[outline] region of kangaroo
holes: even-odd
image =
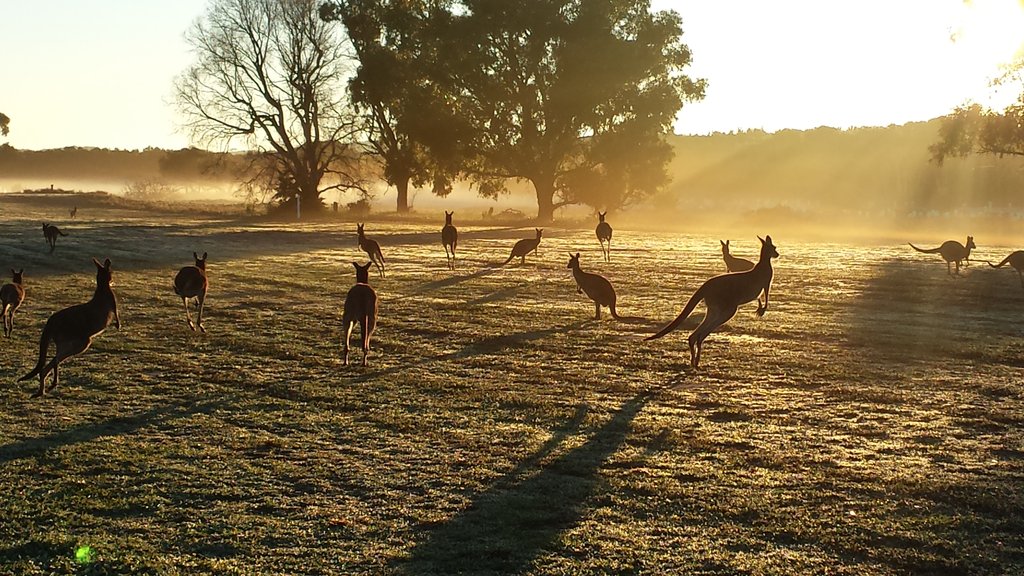
[[[691,361],[691,365],[695,370],[698,366],[704,340],[715,330],[734,316],[739,305],[758,299],[757,317],[762,317],[768,309],[770,288],[773,276],[771,259],[780,257],[769,235],[762,240],[759,260],[751,270],[724,274],[713,277],[704,282],[692,296],[678,317],[656,334],[645,338],[649,340],[660,338],[677,328],[703,299],[707,309],[704,319],[688,338]],[[759,301],[762,290],[764,294],[764,302]]]
[[[525,259],[526,255],[537,250],[542,236],[543,229],[535,229],[536,233],[536,238],[532,239],[523,239],[516,242],[508,259],[501,264],[503,266],[509,263],[516,257],[521,257],[521,264],[525,264]]]
[[[77,206],[73,206],[69,211],[69,214],[71,219],[75,219],[75,218],[77,214]]]
[[[1007,264],[1008,264],[1017,271],[1021,281],[1022,288],[1024,288],[1024,250],[1019,250],[1011,253],[1001,262],[998,265],[987,262],[992,268],[1000,268]]]
[[[344,364],[348,366],[349,358],[349,342],[354,326],[358,322],[361,329],[361,335],[360,342],[363,353],[362,366],[367,366],[367,357],[370,346],[370,339],[376,323],[377,313],[377,295],[368,282],[370,262],[361,267],[358,263],[353,262],[356,272],[356,284],[348,291],[344,306],[342,325],[342,331],[344,338]]]
[[[365,236],[364,228],[364,224],[357,224],[358,244],[361,249],[368,254],[371,261],[377,268],[380,277],[383,278],[385,275],[384,267],[385,261],[378,242]]]
[[[446,256],[449,270],[454,270],[455,256],[455,252],[457,244],[458,234],[456,227],[452,223],[452,219],[454,211],[450,213],[445,210],[445,224],[441,231],[442,239],[442,243],[446,251]]]
[[[754,267],[754,263],[746,259],[737,257],[731,255],[729,245],[729,239],[723,242],[720,240],[723,257],[728,272],[741,272],[749,270]]]
[[[4,336],[9,338],[13,332],[14,324],[14,315],[16,311],[24,301],[25,295],[23,276],[24,268],[16,272],[12,267],[12,281],[0,287],[0,313],[2,313],[4,324]]]
[[[612,236],[612,228],[605,220],[607,212],[598,212],[599,222],[596,228],[596,235],[601,245],[602,252],[605,259],[605,261],[610,261],[610,247]]]
[[[188,325],[191,330],[195,331],[196,327],[193,323],[188,306],[188,298],[194,298],[198,307],[198,316],[196,324],[201,332],[206,333],[202,321],[203,308],[208,286],[208,281],[206,270],[207,253],[205,251],[201,259],[194,251],[193,254],[195,265],[181,268],[175,277],[173,286],[175,294],[182,298]]]
[[[40,349],[38,362],[32,371],[18,379],[24,382],[38,375],[40,383],[38,389],[31,397],[42,397],[46,391],[51,391],[57,388],[59,381],[59,364],[64,360],[86,351],[92,343],[93,338],[102,333],[113,320],[117,329],[121,328],[115,295],[111,288],[112,273],[110,260],[106,259],[103,264],[93,259],[96,269],[96,288],[92,299],[85,303],[72,306],[61,310],[51,315],[44,326],[40,340]],[[55,356],[46,364],[47,351],[51,340],[56,344]],[[52,371],[53,375],[51,387],[44,387],[45,378]]]
[[[595,304],[595,319],[600,320],[601,316],[601,306],[608,306],[614,319],[622,320],[616,310],[616,293],[611,283],[604,277],[600,275],[583,271],[580,266],[580,252],[574,255],[570,253],[567,268],[572,269],[572,273],[577,285],[577,293],[585,293]]]
[[[43,231],[46,241],[50,247],[50,254],[54,252],[58,235],[61,236],[66,236],[68,235],[52,224],[43,223],[42,226]]]
[[[922,249],[915,246],[911,243],[907,243],[915,250],[922,253],[934,254],[937,253],[947,262],[947,272],[951,277],[953,273],[950,268],[950,263],[955,263],[956,276],[960,274],[961,263],[966,260],[969,265],[969,257],[971,250],[977,248],[973,240],[973,236],[968,236],[966,246],[954,240],[948,240],[938,247],[933,249]]]

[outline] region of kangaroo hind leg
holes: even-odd
[[[688,338],[688,342],[690,346],[691,358],[691,364],[694,369],[698,368],[704,340],[715,330],[724,324],[736,314],[737,309],[735,306],[731,307],[708,306],[705,317],[700,324]]]

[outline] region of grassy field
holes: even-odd
[[[368,223],[389,261],[386,279],[370,278],[380,297],[380,317],[368,368],[341,365],[340,308],[354,277],[352,260],[364,261],[350,223],[277,224],[113,209],[82,210],[68,222],[65,200],[0,196],[0,269],[25,267],[28,296],[0,361],[7,388],[0,400],[0,573],[163,574],[564,574],[587,573],[768,574],[1012,574],[1024,572],[1024,338],[1024,293],[1013,270],[991,270],[979,260],[1000,260],[1012,247],[987,246],[980,231],[974,264],[958,280],[947,277],[944,262],[901,245],[863,246],[796,243],[782,230],[756,230],[732,239],[734,255],[756,258],[756,233],[771,233],[779,250],[771,310],[759,320],[750,304],[706,343],[700,371],[691,371],[685,337],[697,321],[655,343],[641,340],[674,317],[701,281],[724,270],[716,238],[616,231],[611,263],[602,263],[593,230],[547,228],[538,256],[498,269],[516,239],[532,236],[532,229],[460,226],[460,255],[455,272],[447,271],[437,225]],[[15,382],[34,365],[41,328],[50,312],[88,299],[94,285],[92,257],[112,259],[123,327],[100,335],[90,351],[65,363],[61,386],[52,397],[29,399],[36,384]],[[209,251],[206,335],[189,332],[170,281],[195,251]],[[607,275],[618,289],[620,314],[645,318],[636,322],[597,321],[566,268],[567,252],[581,251],[583,269]],[[53,219],[69,233],[49,256],[38,223]],[[906,238],[933,247],[946,238]]]

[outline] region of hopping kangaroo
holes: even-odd
[[[749,270],[754,267],[754,263],[749,260],[731,255],[729,244],[729,239],[723,242],[720,240],[723,258],[728,272],[741,272]]]
[[[1021,282],[1022,288],[1024,288],[1024,251],[1018,250],[1010,254],[1001,262],[998,265],[988,262],[989,265],[994,268],[1000,268],[1007,264],[1014,268],[1018,272]]]
[[[378,242],[365,236],[364,228],[364,224],[357,224],[358,244],[361,249],[368,254],[371,261],[377,268],[380,277],[385,277],[384,267],[385,261]]]
[[[770,288],[773,276],[771,259],[779,256],[770,236],[766,236],[761,242],[760,259],[750,271],[729,273],[713,277],[704,282],[690,299],[679,316],[655,335],[649,336],[646,340],[658,339],[676,329],[703,299],[707,309],[704,319],[688,338],[692,368],[698,368],[703,342],[712,332],[733,317],[740,305],[758,299],[757,317],[761,317],[768,309]],[[764,292],[764,303],[760,301],[760,292]]]
[[[977,248],[973,240],[973,236],[968,236],[966,246],[956,241],[952,240],[945,241],[941,246],[931,249],[922,249],[915,246],[911,243],[907,243],[915,250],[922,253],[933,254],[938,253],[947,262],[947,273],[952,276],[953,274],[950,268],[950,263],[955,263],[956,267],[956,275],[959,275],[962,261],[966,261],[969,265],[969,258],[971,250]]]
[[[14,323],[13,319],[16,311],[24,301],[25,296],[25,292],[23,284],[23,276],[24,268],[16,272],[12,267],[12,281],[0,287],[0,302],[4,324],[4,337],[10,337],[13,331]]]
[[[445,224],[441,231],[442,243],[446,251],[446,256],[449,270],[454,270],[455,254],[457,244],[458,234],[456,227],[452,223],[452,219],[454,211],[450,213],[445,210]]]
[[[595,319],[599,320],[601,316],[601,306],[608,306],[614,319],[622,319],[616,312],[616,293],[610,281],[600,275],[583,271],[580,267],[579,252],[574,255],[570,253],[567,268],[572,269],[572,273],[577,285],[577,293],[585,293],[595,304]]]
[[[377,297],[375,292],[368,282],[370,262],[363,266],[353,262],[356,272],[356,284],[348,291],[344,306],[342,325],[342,331],[344,339],[344,364],[348,366],[349,358],[349,343],[355,324],[359,323],[361,330],[360,342],[363,353],[362,365],[367,366],[367,357],[370,346],[370,339],[376,323],[377,311]]]
[[[197,324],[200,331],[205,333],[202,319],[204,303],[208,288],[208,281],[206,270],[207,253],[205,251],[201,259],[194,251],[193,254],[195,264],[191,266],[181,267],[174,280],[174,292],[182,298],[186,314],[187,323],[190,329],[195,331]],[[194,326],[188,306],[188,298],[195,298],[198,309],[198,318]]]
[[[521,257],[521,264],[525,264],[525,259],[526,255],[537,250],[542,236],[543,229],[535,229],[537,236],[533,239],[523,239],[516,242],[508,259],[501,264],[503,266],[509,263],[516,257]]]
[[[605,259],[605,261],[610,261],[610,247],[612,236],[612,228],[605,220],[607,212],[598,212],[599,222],[596,228],[596,235],[601,245],[602,252]]]
[[[59,382],[59,364],[66,359],[86,351],[92,342],[93,338],[103,332],[113,319],[117,329],[121,327],[115,295],[111,288],[112,273],[110,260],[106,259],[103,264],[93,259],[96,269],[96,288],[92,299],[85,303],[72,306],[61,310],[51,315],[44,326],[39,344],[40,350],[37,364],[32,371],[18,379],[24,382],[38,375],[40,383],[38,389],[31,397],[42,397],[47,390],[51,391],[57,387]],[[56,344],[56,351],[53,359],[46,363],[47,352],[51,340]],[[48,389],[44,387],[45,378],[52,370],[53,375],[52,384]]]
[[[43,222],[42,227],[45,239],[50,248],[50,253],[54,252],[58,235],[61,236],[66,236],[68,235],[55,226]]]

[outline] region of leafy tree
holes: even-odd
[[[423,146],[411,134],[410,125],[430,107],[424,82],[422,62],[429,57],[431,45],[423,31],[433,11],[441,7],[441,2],[430,0],[338,0],[321,5],[321,16],[327,20],[340,20],[345,28],[359,62],[356,73],[349,84],[350,98],[358,111],[368,153],[382,161],[385,181],[397,189],[397,212],[408,212],[409,185],[419,187],[433,180],[435,193],[443,196],[451,191],[448,179]]]
[[[963,157],[973,153],[1018,156],[1024,156],[1024,90],[1015,102],[1001,111],[992,110],[975,103],[965,105],[957,108],[950,114],[943,118],[939,133],[939,141],[928,147],[933,159],[941,165],[946,157]],[[1009,66],[1004,74],[995,80],[994,85],[1022,85],[1024,80],[1024,58]]]
[[[458,148],[446,153],[462,159],[461,167],[485,197],[496,197],[509,179],[528,180],[536,191],[539,221],[551,221],[557,208],[577,202],[618,207],[652,192],[667,181],[665,166],[672,154],[664,138],[684,102],[702,98],[706,82],[689,78],[682,73],[692,60],[690,51],[681,41],[681,17],[670,11],[651,13],[648,0],[462,0],[433,20],[430,32],[437,35],[439,47],[430,72],[431,85],[441,93],[433,115],[419,123],[417,135],[437,156],[454,142]],[[606,182],[602,190],[594,190],[592,184]]]
[[[7,136],[9,133],[9,126],[10,118],[6,115],[0,112],[0,132],[3,136]]]
[[[296,194],[301,197],[304,210],[322,208],[321,194],[331,189],[361,189],[357,160],[349,150],[356,128],[340,97],[344,90],[346,54],[336,28],[320,19],[316,0],[212,0],[205,16],[185,35],[196,56],[195,62],[176,80],[176,96],[194,140],[206,145],[215,143],[264,152],[271,158],[270,168],[281,182],[289,182],[276,197],[285,204]]]

